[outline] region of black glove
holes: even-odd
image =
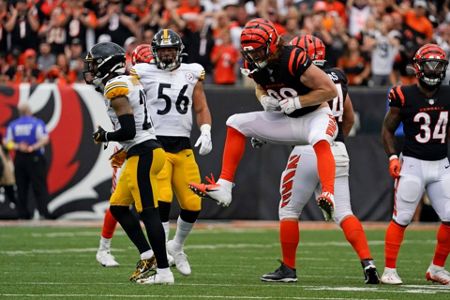
[[[251,140],[251,144],[253,148],[257,149],[261,148],[265,143],[266,145],[266,142],[252,137]]]
[[[107,132],[100,126],[98,126],[98,130],[93,133],[93,139],[95,143],[99,144],[108,141],[106,136]]]

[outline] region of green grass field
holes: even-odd
[[[261,283],[259,276],[280,266],[276,259],[280,257],[277,231],[273,229],[253,229],[237,228],[231,225],[219,227],[199,226],[189,238],[185,251],[189,257],[194,274],[184,278],[174,269],[176,283],[172,286],[143,286],[129,282],[128,278],[134,269],[138,254],[120,228],[113,241],[113,253],[121,265],[116,268],[103,268],[95,260],[100,228],[94,227],[35,226],[36,222],[23,226],[0,226],[0,299],[141,299],[275,299],[434,299],[450,299],[450,288],[432,284],[426,281],[424,275],[433,254],[435,242],[435,229],[408,230],[400,255],[398,269],[405,284],[401,286],[365,286],[359,261],[339,230],[302,230],[297,262],[298,283]],[[383,269],[383,229],[367,230],[371,248],[381,273]]]

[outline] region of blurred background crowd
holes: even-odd
[[[435,42],[450,53],[450,0],[328,0],[324,1],[298,0],[89,0],[0,0],[0,83],[32,83],[51,82],[66,83],[83,82],[83,59],[87,49],[97,42],[111,41],[123,46],[129,56],[139,43],[151,43],[154,34],[161,28],[170,28],[181,34],[184,42],[186,55],[183,61],[201,63],[206,70],[208,83],[227,85],[243,85],[247,84],[238,71],[243,62],[239,51],[240,32],[247,21],[255,17],[262,17],[271,20],[284,40],[288,42],[294,37],[301,34],[313,34],[322,39],[327,48],[327,59],[330,65],[340,67],[348,76],[350,85],[379,86],[413,82],[414,73],[409,64],[415,51],[424,43]]]

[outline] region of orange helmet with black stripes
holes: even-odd
[[[325,46],[321,39],[315,36],[307,34],[308,35],[303,35],[295,37],[291,40],[289,44],[292,45],[303,48],[308,54],[311,59],[315,65],[322,67],[326,63],[325,56]]]
[[[256,18],[247,22],[241,34],[240,40],[241,44],[241,51],[245,60],[255,65],[259,70],[266,66],[271,55],[273,55],[276,51],[279,39],[279,36],[275,28],[273,23],[262,18]]]
[[[449,62],[445,51],[439,46],[435,44],[426,44],[419,49],[416,53],[413,59],[414,68],[416,73],[416,77],[426,86],[432,87],[440,84],[445,76],[446,70]]]
[[[132,65],[134,65],[138,63],[150,63],[151,61],[154,57],[152,53],[152,49],[150,44],[139,44],[134,50],[132,54],[131,61],[132,59]]]

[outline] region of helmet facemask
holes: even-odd
[[[444,78],[448,64],[448,60],[438,59],[425,59],[415,62],[417,71],[417,75],[420,81],[426,85],[432,87],[434,87],[440,84]]]
[[[267,42],[265,46],[261,46],[255,49],[251,46],[247,46],[243,47],[241,51],[243,56],[246,60],[254,65],[259,69],[262,69],[266,67],[268,63],[268,60],[270,55],[269,50],[269,46],[271,41],[271,37]]]
[[[184,46],[178,34],[171,30],[167,29],[163,29],[158,32],[154,37],[151,46],[155,61],[158,68],[168,71],[172,71],[176,69],[180,66],[182,58],[182,53]]]
[[[98,92],[103,92],[106,81],[116,76],[125,74],[125,56],[120,53],[106,57],[99,57],[95,58],[93,54],[90,51],[85,59],[85,70],[83,73],[84,79],[87,84],[92,84]]]

